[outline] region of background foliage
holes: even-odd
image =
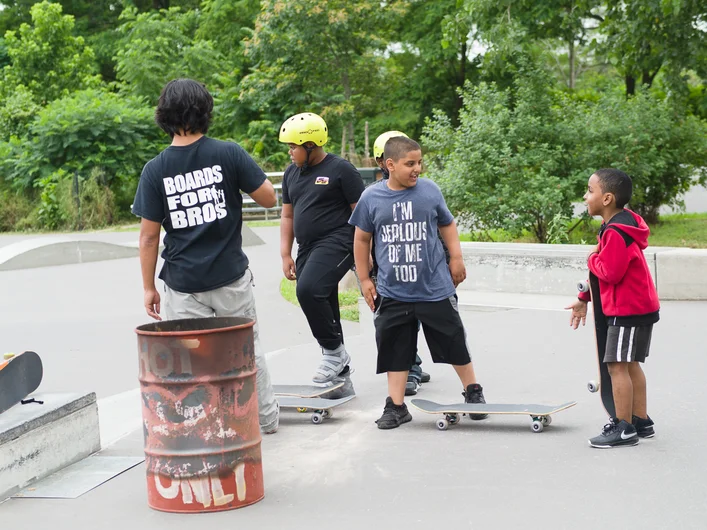
[[[662,204],[680,205],[680,194],[695,182],[705,182],[707,95],[707,6],[696,0],[546,0],[331,0],[323,3],[298,0],[64,0],[54,2],[2,1],[0,30],[0,229],[78,229],[129,219],[129,207],[142,166],[170,141],[153,122],[154,107],[162,85],[176,77],[192,77],[205,83],[214,95],[216,106],[210,135],[239,142],[269,171],[284,170],[289,157],[276,138],[280,122],[293,113],[310,110],[323,114],[332,132],[327,149],[369,166],[370,143],[382,131],[396,128],[422,140],[430,176],[440,183],[453,211],[474,230],[533,234],[537,241],[566,241],[568,221],[593,169],[616,166],[633,175],[636,195],[630,206],[654,221]]]

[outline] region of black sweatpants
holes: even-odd
[[[340,321],[340,314],[338,298],[338,285],[340,281],[353,264],[353,241],[348,238],[344,239],[335,236],[323,238],[313,243],[299,246],[296,261],[297,288],[296,292],[298,300],[307,319],[312,333],[322,348],[333,350],[343,344],[343,333]]]

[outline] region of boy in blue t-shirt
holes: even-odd
[[[394,428],[412,419],[404,401],[408,371],[415,358],[419,319],[434,362],[452,364],[463,384],[465,401],[469,403],[485,403],[482,387],[477,382],[466,343],[465,332],[458,310],[455,287],[467,277],[456,225],[437,185],[428,179],[418,179],[423,164],[419,143],[399,135],[388,140],[385,145],[385,163],[390,175],[384,183],[367,188],[362,195],[349,221],[356,229],[354,240],[354,256],[363,294],[374,315],[378,353],[377,373],[387,372],[389,393],[382,416],[376,422],[381,430]],[[372,237],[375,238],[375,251],[378,265],[377,288],[369,276],[369,251]],[[451,255],[448,267],[441,241],[436,235],[438,227]],[[472,419],[483,419],[486,415],[472,415]]]

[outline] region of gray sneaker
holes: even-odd
[[[355,371],[348,366],[346,366],[342,372],[331,381],[332,386],[343,382],[343,386],[322,395],[321,398],[328,399],[338,399],[356,395],[351,379],[351,375]]]
[[[347,367],[351,359],[349,354],[344,349],[341,354],[335,354],[323,352],[322,359],[312,379],[314,383],[321,384],[330,382]]]

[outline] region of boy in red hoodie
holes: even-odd
[[[604,359],[611,377],[616,414],[604,428],[602,434],[589,440],[590,446],[601,448],[636,445],[639,438],[649,438],[654,436],[653,422],[647,414],[646,378],[640,365],[649,354],[653,324],[659,320],[659,299],[642,250],[646,247],[650,229],[640,216],[623,207],[631,200],[632,184],[630,177],[621,171],[609,168],[596,171],[590,178],[584,199],[590,216],[601,216],[603,220],[598,236],[598,244],[587,260],[591,278],[597,278],[603,309],[608,325],[607,343]],[[566,308],[572,310],[570,325],[576,330],[580,323],[585,324],[590,291],[579,295],[579,300]]]

